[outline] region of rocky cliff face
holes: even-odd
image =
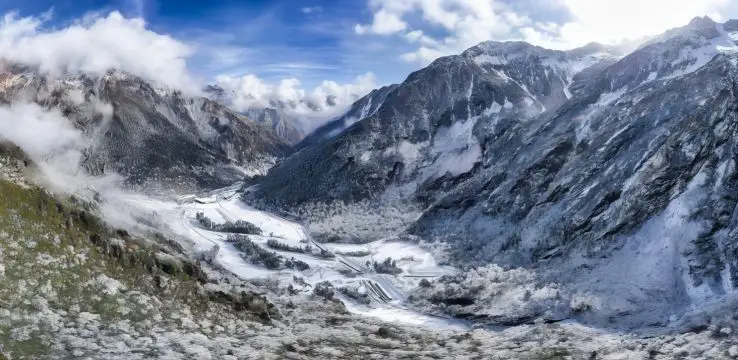
[[[378,109],[339,135],[307,147],[271,170],[260,186],[260,196],[273,204],[290,205],[317,202],[372,200],[381,206],[390,196],[426,209],[409,231],[428,240],[448,242],[454,263],[463,266],[492,263],[533,268],[544,282],[556,282],[596,299],[582,318],[609,324],[665,324],[671,315],[732,295],[738,283],[738,249],[735,245],[736,170],[738,55],[738,26],[735,21],[720,25],[705,17],[653,39],[625,57],[596,45],[561,53],[521,43],[482,43],[459,55],[439,59],[392,90]]]
[[[153,87],[142,79],[119,71],[112,71],[98,78],[81,75],[47,76],[19,66],[6,66],[0,77],[0,96],[4,102],[33,101],[50,108],[58,108],[84,132],[89,141],[83,165],[93,174],[116,172],[123,175],[133,184],[152,182],[178,186],[212,186],[227,183],[248,173],[262,173],[280,156],[286,153],[288,146],[270,129],[252,122],[209,99],[186,96],[177,91]]]

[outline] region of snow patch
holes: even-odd
[[[342,298],[347,310],[351,312],[379,319],[383,321],[395,323],[402,323],[410,325],[428,327],[436,329],[464,331],[468,329],[462,322],[444,318],[425,315],[422,315],[416,312],[400,308],[379,308],[368,306],[364,306],[356,304],[347,299]]]
[[[396,144],[395,146],[385,149],[383,153],[386,156],[398,156],[402,158],[403,162],[406,166],[410,166],[417,165],[422,150],[427,146],[427,142],[417,143],[413,143],[407,140],[403,140]]]
[[[571,84],[567,85],[563,88],[563,89],[565,96],[567,100],[572,98],[572,95],[569,89]]]
[[[454,122],[450,127],[441,127],[434,138],[433,143],[430,149],[430,155],[433,160],[433,164],[423,170],[423,179],[430,179],[442,176],[449,173],[453,176],[457,176],[471,170],[476,162],[478,162],[482,154],[481,147],[473,133],[473,129],[476,123],[478,118],[474,117],[463,121]]]
[[[610,92],[601,94],[597,102],[592,106],[597,107],[605,107],[615,102],[621,97],[625,94],[626,89],[621,89],[615,92]]]
[[[611,57],[611,55],[604,53],[598,53],[580,58],[549,58],[543,59],[542,64],[553,70],[556,75],[561,78],[565,87],[569,86],[573,81],[573,77],[579,73],[603,60],[604,58]]]
[[[501,56],[491,56],[487,54],[480,54],[482,55],[475,56],[473,59],[479,66],[488,64],[493,65],[504,65],[508,64],[508,60]]]
[[[618,136],[629,129],[630,129],[630,126],[625,126],[617,131],[609,138],[608,139],[603,146],[603,148],[599,150],[602,151],[604,151],[606,146],[608,145]]]
[[[80,89],[70,89],[66,94],[67,97],[72,103],[73,104],[77,106],[81,105],[84,103],[85,99],[84,95]]]
[[[372,156],[372,152],[370,151],[364,151],[360,156],[360,160],[362,163],[366,163],[370,160]]]
[[[690,220],[691,211],[705,194],[700,189],[706,179],[706,175],[702,172],[693,178],[683,193],[671,201],[665,210],[642,225],[636,233],[624,239],[623,249],[605,260],[597,261],[593,272],[577,286],[592,291],[601,302],[601,310],[617,312],[628,311],[636,307],[642,310],[657,307],[663,307],[665,303],[680,304],[684,299],[684,294],[690,302],[700,302],[711,295],[708,285],[694,286],[689,276],[689,261],[683,254],[690,253],[693,242],[703,229],[702,225]],[[664,321],[669,315],[669,311],[674,309],[663,309]]]
[[[625,94],[626,90],[627,89],[623,88],[615,92],[601,93],[598,101],[588,107],[582,114],[575,118],[575,122],[579,124],[576,129],[576,138],[578,143],[587,138],[591,133],[591,123],[594,118],[611,104],[616,102],[621,97]]]
[[[667,77],[672,78],[688,74],[697,71],[708,63],[719,54],[732,53],[738,52],[738,47],[731,37],[723,31],[721,26],[716,25],[720,35],[710,40],[703,46],[696,49],[688,48],[681,49],[679,57],[670,64],[674,67],[678,67],[682,66],[684,68]],[[685,68],[684,64],[688,64]]]
[[[372,107],[372,97],[369,97],[369,98],[366,104],[362,108],[360,112],[359,119],[362,119],[368,116]]]
[[[94,286],[98,289],[104,294],[110,296],[114,295],[121,291],[121,290],[125,290],[125,286],[117,280],[109,277],[103,274],[100,274],[89,282],[88,284]]]

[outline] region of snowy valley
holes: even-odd
[[[437,328],[463,329],[469,327],[463,322],[444,317],[423,314],[408,307],[407,297],[422,279],[430,280],[457,272],[452,267],[439,265],[430,249],[399,239],[384,239],[363,244],[322,244],[314,242],[304,227],[295,221],[252,208],[240,200],[237,192],[241,184],[236,185],[211,192],[205,196],[185,195],[179,196],[178,201],[158,201],[146,198],[132,199],[130,205],[145,213],[155,214],[156,221],[169,228],[173,235],[186,239],[193,253],[243,279],[272,281],[280,287],[293,289],[295,293],[311,294],[322,283],[326,283],[351,312],[393,322]],[[235,223],[240,220],[256,225],[260,233],[247,235],[207,229],[197,217],[206,218],[216,224]],[[234,238],[245,238],[263,251],[290,262],[297,262],[298,266],[285,266],[279,262],[267,264],[260,258],[246,255]],[[380,267],[388,257],[392,266],[386,269]]]

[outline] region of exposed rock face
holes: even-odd
[[[84,165],[93,174],[113,171],[123,175],[132,183],[137,184],[151,181],[175,184],[192,184],[202,186],[212,186],[230,182],[243,174],[243,169],[252,172],[264,171],[280,156],[286,153],[288,146],[272,130],[252,122],[213,101],[198,97],[189,97],[170,89],[156,88],[137,77],[118,71],[112,71],[98,78],[76,75],[50,77],[22,67],[8,66],[0,76],[0,96],[4,102],[30,100],[51,108],[58,108],[88,136],[90,143]]]
[[[320,201],[352,201],[372,199],[381,205],[391,195],[427,209],[409,231],[424,238],[449,242],[455,263],[462,266],[490,263],[534,268],[543,281],[555,281],[571,289],[585,290],[597,301],[582,317],[597,322],[631,325],[664,324],[670,315],[732,295],[738,283],[738,247],[733,240],[738,231],[735,150],[738,146],[738,44],[738,24],[734,21],[721,25],[705,17],[653,39],[622,59],[596,44],[566,52],[546,50],[523,43],[482,43],[457,56],[444,57],[410,76],[387,95],[380,108],[339,135],[304,149],[271,170],[260,186],[261,197],[275,204],[290,205]]]

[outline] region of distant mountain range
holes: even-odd
[[[23,100],[35,102],[49,108],[58,108],[81,129],[90,141],[83,164],[92,174],[115,172],[125,176],[132,184],[157,183],[175,186],[209,187],[231,183],[247,174],[262,173],[289,150],[288,144],[271,128],[258,124],[212,100],[200,97],[189,97],[171,89],[156,87],[137,77],[121,71],[111,71],[99,78],[72,74],[54,77],[40,73],[31,68],[9,65],[0,74],[0,100],[7,103]]]

